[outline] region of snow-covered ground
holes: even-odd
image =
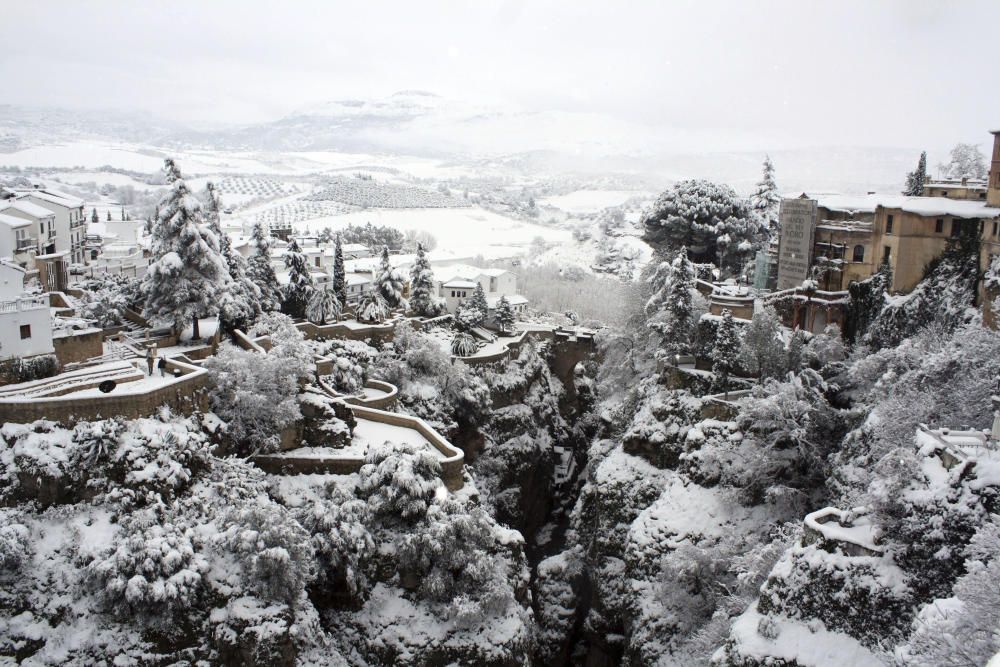
[[[584,214],[597,212],[605,208],[617,206],[634,197],[639,196],[645,197],[650,195],[650,192],[622,190],[579,190],[567,194],[544,198],[537,203],[541,205],[554,207],[571,214]]]

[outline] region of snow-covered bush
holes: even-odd
[[[399,548],[399,570],[419,579],[417,594],[429,600],[447,605],[450,615],[461,623],[471,625],[502,612],[515,600],[514,582],[518,580],[523,562],[511,556],[520,555],[523,542],[519,534],[500,527],[481,507],[466,507],[452,499],[431,505],[426,514],[426,524],[404,538]]]
[[[234,507],[220,520],[220,531],[213,541],[213,548],[236,559],[238,570],[221,574],[224,583],[238,590],[251,591],[265,600],[282,602],[291,605],[297,602],[315,575],[312,546],[309,535],[284,507],[272,502],[263,500]]]
[[[31,530],[21,522],[17,512],[8,509],[0,510],[0,573],[15,572],[28,562],[31,552]]]
[[[537,622],[539,627],[536,655],[542,664],[559,664],[568,659],[571,634],[579,619],[584,572],[584,567],[579,546],[545,559],[538,564],[537,572],[536,591]]]
[[[170,634],[177,630],[172,626],[200,604],[204,588],[204,580],[209,564],[202,552],[203,546],[195,531],[181,517],[156,518],[147,509],[122,521],[120,536],[115,546],[100,554],[87,565],[88,576],[110,613],[156,624],[160,631]]]
[[[299,379],[307,376],[311,369],[295,351],[279,344],[266,354],[243,350],[231,345],[222,345],[217,354],[205,363],[213,384],[210,396],[212,409],[226,424],[226,432],[234,453],[245,455],[258,451],[273,451],[279,444],[282,431],[302,416],[298,406]]]
[[[441,468],[435,456],[426,449],[417,450],[409,446],[387,442],[382,445],[371,445],[359,474],[360,479],[356,489],[357,496],[366,501],[372,515],[387,521],[400,520],[413,524],[424,517],[431,502],[443,487],[440,476]]]
[[[355,310],[356,319],[360,322],[373,323],[382,323],[389,315],[390,310],[388,304],[380,293],[374,292],[364,293],[360,298]]]
[[[349,600],[355,601],[363,599],[369,588],[370,561],[375,553],[375,542],[368,528],[371,518],[367,502],[353,497],[334,486],[328,489],[329,496],[318,503],[302,508],[296,515],[301,525],[311,536],[311,541],[317,563],[317,575],[312,587],[328,596],[346,595]]]

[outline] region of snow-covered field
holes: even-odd
[[[554,207],[571,214],[584,214],[596,212],[609,207],[617,206],[636,196],[649,196],[651,193],[625,190],[579,190],[567,194],[545,198],[539,201],[539,205]]]

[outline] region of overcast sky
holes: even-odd
[[[334,98],[384,96],[401,89],[422,89],[465,101],[499,103],[523,109],[598,112],[623,120],[714,138],[716,144],[809,145],[947,146],[959,141],[988,142],[987,131],[1000,125],[1000,77],[994,74],[1000,2],[946,2],[942,0],[738,2],[536,0],[293,2],[216,1],[118,2],[30,0],[4,6],[0,63],[6,104],[148,110],[188,124],[257,122],[279,117],[304,105]]]

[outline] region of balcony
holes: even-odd
[[[70,229],[77,229],[86,226],[87,222],[85,218],[81,218],[81,219],[70,222]]]
[[[44,309],[49,309],[49,301],[47,295],[41,295],[39,296],[27,297],[9,301],[0,302],[0,313],[4,313]]]
[[[16,252],[23,252],[37,248],[37,240],[33,238],[28,238],[24,239],[18,239],[16,246]]]
[[[48,232],[47,237],[49,239],[54,239],[56,236],[56,230],[52,229],[51,228]]]

